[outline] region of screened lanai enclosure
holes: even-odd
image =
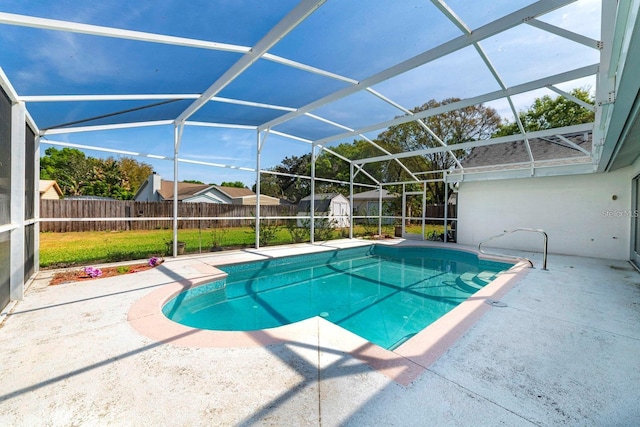
[[[639,150],[637,142],[638,46],[638,1],[589,0],[491,1],[436,0],[386,1],[298,1],[186,2],[59,1],[8,1],[0,5],[0,86],[0,307],[10,299],[21,299],[24,285],[37,269],[39,224],[52,219],[40,217],[38,192],[39,160],[47,147],[80,149],[93,156],[128,156],[146,162],[173,183],[173,252],[177,252],[178,226],[179,217],[179,180],[240,181],[256,190],[251,218],[256,228],[255,247],[260,246],[260,226],[275,220],[301,220],[300,213],[286,216],[265,212],[261,200],[273,179],[284,178],[303,188],[309,205],[302,216],[312,244],[320,216],[318,194],[341,193],[351,206],[338,214],[350,238],[355,224],[402,225],[401,236],[408,237],[407,223],[421,224],[437,222],[444,228],[443,238],[470,245],[509,227],[546,228],[558,253],[633,259],[635,239],[632,186]],[[527,128],[519,113],[544,96],[563,98],[593,114],[590,122],[557,127]],[[305,172],[277,169],[284,158],[310,158]],[[532,242],[520,237],[503,245],[533,249]],[[497,123],[511,124],[515,132],[504,136],[495,133]],[[398,209],[384,209],[384,194],[394,194]],[[437,203],[446,206],[441,215],[431,217],[426,206]],[[365,193],[371,195],[364,211],[354,209]],[[109,218],[113,221],[146,221],[145,216]],[[575,96],[576,88],[588,92],[590,102]],[[495,126],[485,126],[486,112],[491,112]],[[88,218],[59,218],[55,221],[92,220]],[[446,207],[455,202],[457,215]]]

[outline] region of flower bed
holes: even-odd
[[[153,256],[147,263],[143,263],[123,266],[98,268],[94,267],[86,267],[82,269],[75,270],[71,270],[55,273],[50,281],[49,285],[56,285],[73,282],[91,280],[99,278],[111,277],[125,274],[129,274],[144,271],[155,267],[161,264],[163,260]]]

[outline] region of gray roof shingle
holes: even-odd
[[[498,144],[473,148],[461,163],[464,168],[482,167],[523,163],[528,163],[530,159],[525,146],[524,140],[514,142]],[[550,161],[564,159],[568,162],[582,158],[588,159],[585,153],[571,146],[556,136],[544,138],[531,138],[529,142],[534,161]],[[562,136],[590,153],[592,145],[592,132],[581,132]]]

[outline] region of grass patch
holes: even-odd
[[[171,230],[136,230],[132,231],[111,232],[107,231],[99,232],[40,233],[40,266],[45,267],[83,265],[102,262],[113,262],[149,258],[153,256],[167,256],[167,243],[171,241],[173,236]],[[212,229],[179,230],[178,240],[186,242],[186,253],[209,252],[213,244]],[[255,243],[255,234],[250,227],[227,228],[221,246],[228,247],[252,247]],[[289,243],[292,239],[284,227],[276,233],[270,245]]]
[[[114,232],[90,232],[40,233],[40,267],[66,267],[99,263],[146,259],[155,256],[167,256],[167,243],[173,239],[171,230],[137,230]],[[191,229],[179,230],[178,240],[186,243],[186,253],[209,252],[213,246],[228,248],[255,247],[255,232],[249,227],[225,228],[221,238],[220,229]],[[268,242],[268,246],[294,243],[298,236],[293,236],[286,227],[279,227]],[[348,237],[348,229],[340,230],[331,230],[330,239]],[[442,232],[443,226],[427,225],[426,236],[431,232]],[[363,236],[367,234],[363,226],[355,226],[353,236]],[[392,226],[384,226],[383,232],[392,236],[394,231]],[[421,233],[421,226],[411,226],[407,231]]]

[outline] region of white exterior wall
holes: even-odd
[[[343,195],[338,195],[330,201],[329,210],[328,212],[316,212],[314,217],[318,218],[327,216],[331,219],[333,228],[345,228],[350,226],[349,201]],[[297,219],[297,226],[300,227],[308,226],[309,219]],[[298,212],[297,216],[300,217],[304,216],[309,217],[311,212]]]
[[[41,194],[41,199],[57,200],[61,199],[58,193],[52,185],[51,187],[47,189],[44,193]]]
[[[631,181],[637,167],[628,167],[612,173],[467,182],[460,182],[458,198],[458,218],[457,243],[476,246],[481,240],[509,229],[523,227],[544,229],[549,236],[549,252],[554,253],[613,259],[629,259],[630,237]],[[491,241],[486,246],[539,252],[542,251],[542,236],[538,234],[520,232]]]
[[[198,194],[188,198],[181,201],[188,203],[204,203],[223,204],[227,204],[227,202],[221,199],[216,195],[210,192],[207,192],[202,194]]]
[[[156,191],[160,189],[160,185],[161,177],[155,174],[153,174],[144,182],[139,190],[135,196],[134,201],[155,202],[159,201]]]

